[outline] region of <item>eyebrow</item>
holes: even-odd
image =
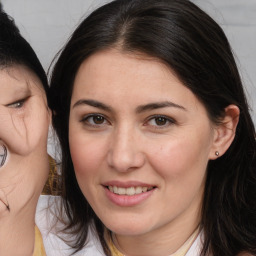
[[[188,110],[184,107],[175,103],[169,101],[165,101],[163,102],[156,102],[143,105],[137,107],[136,109],[136,113],[141,113],[149,110],[153,110],[168,107],[172,107],[177,108],[186,111]],[[109,112],[113,112],[113,111],[112,107],[98,101],[89,99],[80,99],[82,100],[78,100],[73,106],[73,108],[83,105],[87,105],[104,110]]]
[[[87,99],[82,99],[78,101],[73,105],[73,108],[83,105],[87,105],[97,108],[110,112],[114,110],[109,106],[105,104],[95,100]]]
[[[141,113],[149,110],[153,110],[167,107],[172,107],[176,108],[186,111],[188,110],[184,107],[175,103],[169,101],[165,101],[163,102],[156,102],[143,105],[137,107],[136,110],[137,113]]]
[[[29,82],[25,81],[25,83],[21,82],[18,87],[16,84],[15,84],[11,86],[10,85],[10,90],[12,90],[15,94],[16,95],[23,95],[31,93],[30,84]],[[19,81],[18,79],[17,81]]]
[[[24,99],[22,98],[27,98],[31,95],[31,91],[30,89],[26,87],[27,88],[21,87],[17,87],[19,88],[10,89],[12,90],[11,94],[10,92],[9,101],[11,101],[3,105],[7,106],[13,103],[14,101]]]
[[[21,95],[26,95],[31,93],[31,91],[28,87],[22,88],[23,87],[15,89],[15,94],[18,95],[23,96]]]

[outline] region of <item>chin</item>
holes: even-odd
[[[137,236],[145,234],[150,231],[150,228],[148,224],[146,223],[136,222],[132,221],[134,222],[125,221],[125,220],[121,222],[109,223],[109,225],[106,225],[107,228],[114,233],[119,235],[126,236]]]

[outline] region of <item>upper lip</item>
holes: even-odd
[[[142,182],[138,181],[124,181],[126,182],[122,181],[114,180],[112,181],[104,182],[102,185],[106,187],[110,186],[123,187],[121,188],[137,187],[155,187],[155,185]]]

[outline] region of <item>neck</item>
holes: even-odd
[[[34,219],[36,206],[35,202],[34,205],[28,204],[23,208],[18,211],[15,210],[15,207],[10,207],[10,211],[6,210],[0,213],[0,249],[1,255],[10,256],[22,256],[26,255],[29,256],[33,254],[34,247],[35,227],[35,223]]]

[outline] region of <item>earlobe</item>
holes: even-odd
[[[225,114],[221,121],[221,123],[216,125],[214,129],[214,139],[212,149],[210,153],[210,159],[213,160],[224,155],[232,143],[235,137],[237,125],[238,124],[240,111],[238,107],[235,105],[229,105],[229,106],[225,108]]]

